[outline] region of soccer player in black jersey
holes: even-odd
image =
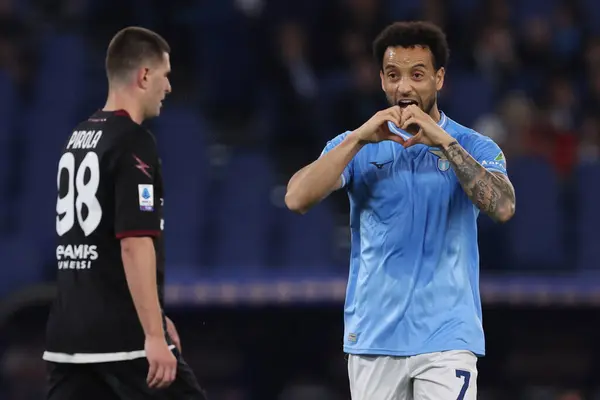
[[[58,240],[56,251],[58,274],[58,293],[48,320],[46,350],[43,357],[48,363],[49,373],[48,399],[90,400],[95,399],[205,399],[204,395],[191,370],[181,357],[179,339],[173,323],[163,313],[164,256],[163,249],[163,187],[160,161],[153,135],[139,124],[145,120],[159,115],[163,100],[171,89],[168,76],[170,71],[169,46],[158,34],[143,28],[129,27],[117,33],[109,45],[106,58],[109,93],[105,107],[77,126],[66,141],[58,167],[58,187],[56,229]]]

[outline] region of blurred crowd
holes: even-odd
[[[391,21],[410,19],[428,19],[445,28],[451,49],[446,86],[439,98],[441,109],[457,121],[493,138],[505,150],[510,174],[511,159],[523,155],[533,156],[549,164],[567,191],[578,165],[600,163],[600,2],[591,0],[229,0],[0,0],[0,72],[17,87],[16,105],[0,111],[0,119],[15,113],[22,117],[8,134],[0,135],[0,146],[10,161],[0,165],[0,193],[9,194],[0,217],[0,232],[6,240],[20,229],[18,214],[11,211],[28,184],[22,176],[29,159],[24,149],[20,122],[37,116],[13,109],[30,110],[37,86],[58,77],[39,75],[45,36],[57,32],[86,38],[85,88],[77,105],[77,118],[83,118],[104,104],[103,54],[110,37],[125,25],[141,25],[162,33],[172,46],[173,94],[165,106],[190,108],[205,124],[202,137],[208,144],[206,157],[216,164],[225,148],[259,149],[267,154],[279,185],[285,184],[292,173],[318,156],[327,140],[344,131],[354,129],[387,104],[380,88],[379,72],[372,58],[370,44],[378,32]],[[19,327],[35,327],[35,333],[14,329],[7,335],[3,332],[2,373],[6,399],[39,399],[43,376],[40,348],[42,316],[37,314]],[[248,385],[232,390],[229,379],[248,381],[247,373],[264,354],[251,351],[252,345],[270,340],[259,328],[245,336],[248,347],[220,343],[207,357],[210,345],[188,350],[190,363],[200,365],[199,377],[211,377],[219,388],[213,399],[239,400],[258,398]],[[336,344],[339,327],[334,325],[303,339],[318,342],[320,335],[335,339],[319,359],[330,364],[339,380],[304,379],[311,368],[302,365],[307,374],[273,386],[281,389],[272,399],[345,399],[344,363]],[[481,388],[480,399],[592,400],[594,391],[562,390],[546,383],[532,388],[525,380],[508,397],[501,384]],[[342,192],[336,194],[332,203],[342,225],[346,224],[347,200]],[[183,324],[202,329],[190,322],[194,314],[182,314]],[[222,361],[214,366],[197,360],[208,357]],[[542,378],[551,369],[534,363]],[[282,362],[290,372],[297,366],[287,358]],[[212,332],[212,337],[226,335],[225,331]],[[187,337],[193,339],[197,333],[191,329]],[[15,337],[22,339],[17,345],[10,345]],[[66,132],[53,132],[60,137],[66,137]],[[71,60],[63,59],[65,69]],[[582,365],[572,358],[571,365]]]
[[[386,24],[400,19],[428,19],[445,28],[452,49],[446,84],[438,100],[448,116],[495,139],[506,153],[510,173],[511,159],[524,154],[547,162],[562,182],[570,182],[576,166],[600,161],[600,125],[597,111],[600,99],[600,37],[596,35],[600,6],[596,1],[534,0],[397,0],[306,0],[301,2],[258,0],[202,1],[176,0],[167,2],[150,0],[104,1],[80,0],[0,0],[0,64],[18,86],[20,115],[31,119],[30,103],[35,102],[40,81],[68,78],[37,75],[46,37],[57,32],[85,38],[86,50],[84,83],[72,84],[77,93],[77,112],[66,119],[73,122],[102,106],[106,92],[102,58],[108,41],[117,29],[134,23],[152,28],[164,35],[173,47],[173,94],[166,110],[180,105],[200,118],[204,125],[198,133],[208,145],[199,157],[218,163],[224,149],[257,149],[268,156],[270,168],[279,184],[285,184],[293,172],[316,158],[328,140],[343,131],[357,128],[377,110],[386,107],[377,69],[371,55],[371,41]],[[12,134],[0,136],[11,162],[2,171],[1,188],[17,202],[28,178],[23,166],[32,155],[24,154],[23,128],[16,122]],[[346,222],[347,201],[343,193],[336,193],[333,204],[343,226]],[[0,213],[5,231],[12,232],[20,227],[15,213]],[[157,130],[159,138],[168,141],[170,133]],[[62,133],[48,132],[60,139]]]
[[[18,87],[17,111],[3,111],[20,116],[8,135],[0,135],[9,162],[2,164],[0,182],[9,208],[41,194],[27,189],[27,160],[39,156],[25,153],[31,135],[20,121],[42,111],[55,95],[39,95],[39,88],[52,79],[63,97],[74,91],[63,119],[71,124],[103,105],[106,89],[102,60],[108,39],[121,27],[134,24],[153,28],[165,36],[172,46],[173,93],[164,110],[182,109],[202,123],[192,128],[182,123],[180,129],[188,131],[179,141],[195,135],[206,145],[195,154],[181,148],[181,157],[193,156],[214,166],[220,164],[232,150],[254,151],[265,157],[274,180],[264,185],[284,185],[295,171],[318,156],[328,139],[359,126],[376,111],[387,106],[380,87],[379,72],[371,56],[371,41],[386,24],[398,20],[426,18],[445,28],[452,51],[445,87],[439,98],[442,111],[455,120],[493,138],[505,150],[510,174],[512,161],[524,155],[549,165],[560,186],[561,208],[566,203],[578,166],[600,162],[600,125],[597,111],[600,99],[600,39],[597,22],[600,18],[600,4],[593,0],[327,0],[282,1],[266,0],[191,1],[117,0],[0,0],[0,61],[3,70]],[[74,59],[60,78],[42,61],[52,56],[44,53],[48,38],[58,34],[85,38],[85,57]],[[332,204],[338,226],[346,226],[348,204],[344,192],[334,194]],[[483,265],[498,268],[503,250],[495,244],[483,243]],[[18,213],[0,212],[3,231],[9,234],[22,228]],[[566,206],[565,229],[554,236],[573,237],[575,214]],[[173,131],[156,128],[161,148],[173,141]],[[62,140],[62,132],[46,132],[48,146]],[[200,264],[220,265],[217,259],[200,257]],[[568,258],[573,245],[560,239]],[[264,178],[259,170],[249,172],[257,182]],[[515,254],[504,264],[514,264]],[[347,235],[337,242],[347,244]],[[280,190],[276,202],[282,206]],[[494,235],[483,234],[483,242]],[[83,62],[82,76],[77,66]],[[210,253],[210,245],[200,253]],[[206,243],[211,237],[196,240]],[[208,175],[217,176],[213,169]]]
[[[596,161],[600,156],[598,110],[600,99],[600,42],[595,16],[600,16],[599,6],[593,0],[480,0],[306,0],[301,2],[265,0],[204,1],[176,0],[165,2],[154,0],[99,1],[83,0],[1,0],[0,64],[22,87],[25,102],[27,91],[34,81],[41,40],[47,30],[82,33],[101,56],[109,37],[122,26],[137,24],[153,28],[165,36],[173,47],[174,97],[192,106],[208,120],[213,142],[243,146],[267,146],[280,164],[282,178],[318,155],[326,140],[344,130],[356,128],[378,109],[386,106],[380,87],[378,72],[371,55],[371,41],[387,23],[402,19],[427,19],[435,22],[446,30],[451,50],[451,60],[448,70],[449,81],[440,98],[442,107],[452,118],[493,138],[511,155],[525,153],[543,155],[563,177],[568,175],[579,161]],[[86,105],[97,107],[104,89],[101,78]],[[469,76],[469,88],[456,87],[464,76]],[[102,69],[102,62],[90,68]]]

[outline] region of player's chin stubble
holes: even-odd
[[[426,114],[431,115],[431,112],[435,105],[436,105],[436,101],[435,97],[423,107],[423,110]]]

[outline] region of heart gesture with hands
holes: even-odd
[[[410,105],[402,110],[401,123],[399,127],[404,130],[408,130],[410,126],[418,126],[418,131],[415,135],[408,139],[404,140],[403,146],[406,148],[418,144],[423,144],[432,147],[443,147],[455,140],[445,131],[426,113],[416,105]]]
[[[402,118],[402,109],[398,106],[392,106],[387,109],[379,111],[374,115],[360,127],[353,132],[362,144],[372,143],[376,143],[388,140],[393,141],[400,144],[404,144],[404,139],[390,131],[387,124],[388,121],[392,122],[398,126],[401,124]]]

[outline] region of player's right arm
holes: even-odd
[[[285,199],[286,206],[292,211],[302,214],[329,195],[333,191],[339,189],[348,181],[351,174],[349,165],[353,158],[364,145],[353,132],[342,138],[329,142],[322,154],[317,160],[306,166],[292,176],[288,184]]]
[[[397,105],[377,113],[359,128],[352,132],[340,135],[328,143],[320,157],[294,174],[288,184],[285,199],[286,206],[292,211],[302,214],[306,213],[310,208],[324,199],[332,192],[341,188],[347,184],[352,175],[352,161],[355,156],[365,144],[379,142],[385,140],[391,140],[401,144],[404,142],[402,138],[390,132],[387,125],[388,120],[399,126],[401,118],[401,110]]]
[[[177,361],[168,347],[164,333],[161,307],[158,296],[156,258],[153,237],[161,234],[159,213],[154,194],[155,174],[158,168],[158,158],[155,141],[150,134],[140,129],[128,134],[127,141],[115,167],[115,231],[117,238],[121,239],[121,253],[126,279],[133,302],[145,335],[145,350],[149,365],[148,383],[150,387],[167,387],[175,378]]]

